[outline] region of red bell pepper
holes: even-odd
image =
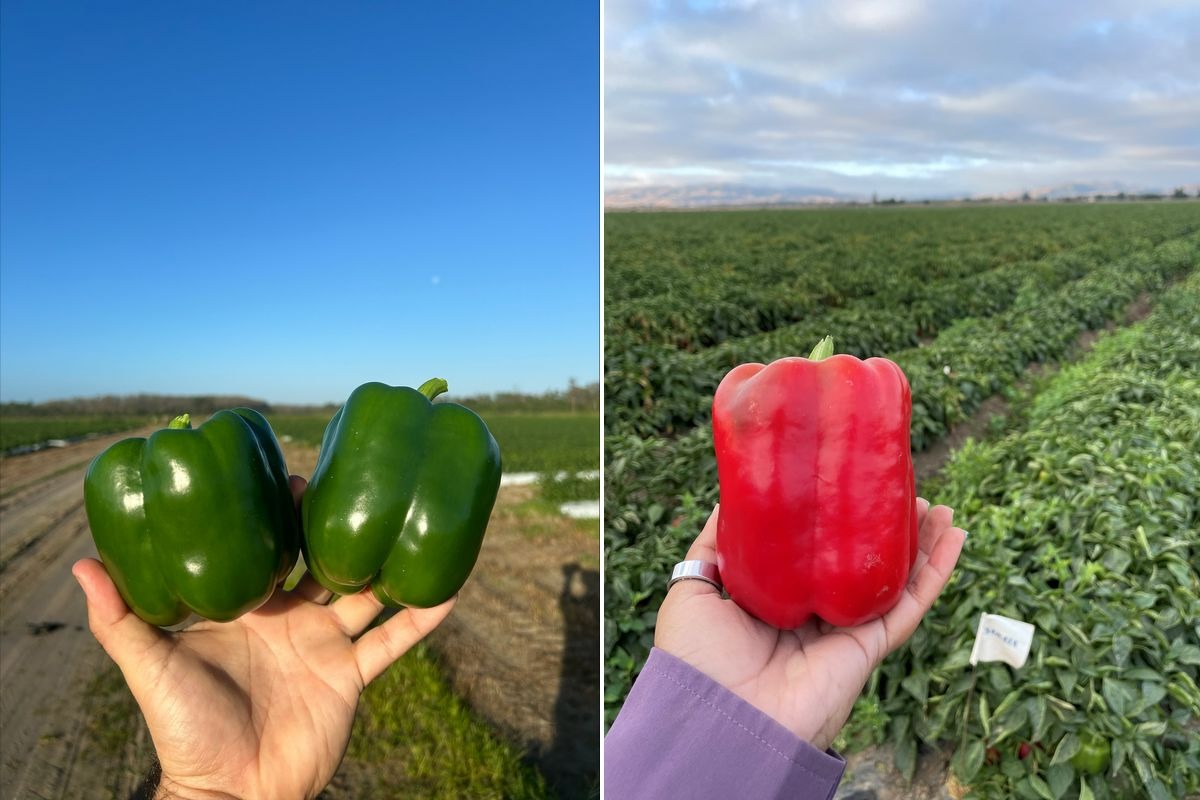
[[[783,358],[769,365],[743,364],[730,371],[720,383],[713,401],[713,434],[721,489],[717,544],[719,572],[731,599],[754,616],[782,630],[801,626],[814,614],[836,626],[853,626],[880,616],[895,605],[904,590],[917,550],[915,478],[909,440],[911,397],[907,379],[897,364],[882,358],[858,359],[848,355],[832,355],[832,341],[827,337],[808,358]]]

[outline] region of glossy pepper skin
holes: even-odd
[[[500,449],[482,419],[462,405],[430,402],[447,387],[445,380],[433,379],[418,390],[372,382],[358,387],[327,425],[315,471],[303,498],[304,556],[308,570],[321,585],[338,594],[353,593],[368,585],[383,604],[394,606],[432,607],[456,595],[474,567],[499,486],[501,467]]]
[[[713,406],[713,434],[721,489],[717,537],[718,567],[727,592],[738,605],[759,619],[781,629],[797,628],[814,615],[836,626],[853,626],[882,615],[899,601],[917,552],[917,533],[914,471],[909,442],[911,398],[908,382],[899,367],[887,359],[831,355],[832,343],[827,339],[807,358],[783,358],[767,366],[747,363],[731,370],[716,390]]]
[[[147,438],[132,438],[119,441],[93,459],[85,478],[85,509],[98,552],[126,604],[141,618],[155,625],[175,625],[193,612],[212,621],[229,621],[256,608],[266,601],[296,563],[300,541],[298,521],[283,455],[266,419],[251,409],[240,408],[218,412],[195,430],[185,414]]]

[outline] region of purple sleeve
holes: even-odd
[[[830,800],[839,782],[846,763],[832,751],[821,752],[742,699],[681,660],[654,647],[604,742],[604,797],[608,800],[635,800],[639,798],[790,798],[794,800]]]

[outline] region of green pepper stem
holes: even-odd
[[[809,356],[809,360],[822,360],[834,354],[834,345],[832,337],[827,335],[816,345]]]
[[[432,378],[421,385],[417,390],[424,395],[431,401],[439,395],[449,390],[447,380],[440,378]]]
[[[190,429],[191,427],[190,414],[184,413],[172,419],[168,426],[168,429]]]

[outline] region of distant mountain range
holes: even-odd
[[[841,192],[819,187],[760,187],[737,184],[697,184],[684,186],[651,186],[614,189],[606,192],[605,207],[615,209],[650,209],[791,205],[826,205],[846,203],[869,203],[876,199],[886,202],[885,198]],[[1165,187],[1149,187],[1114,181],[1078,182],[992,193],[894,198],[906,202],[980,200],[1018,201],[1026,195],[1032,200],[1060,200],[1101,196],[1154,194],[1169,195],[1180,186],[1193,198],[1200,189],[1200,183],[1188,183]]]

